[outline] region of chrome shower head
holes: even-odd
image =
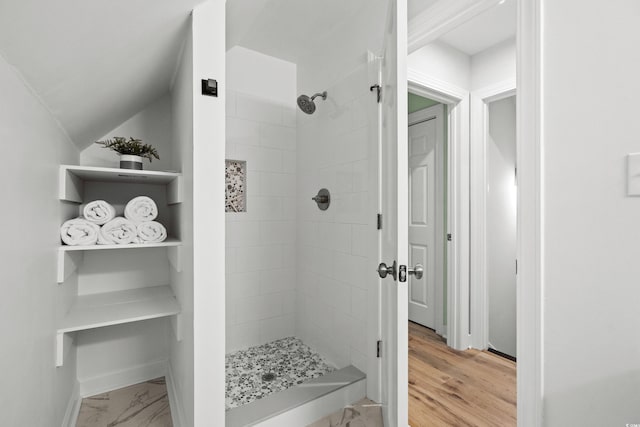
[[[297,103],[300,109],[307,114],[311,114],[315,112],[316,108],[314,101],[315,97],[321,96],[323,100],[326,100],[327,94],[326,90],[325,92],[315,94],[311,97],[304,95],[300,95],[297,99]]]

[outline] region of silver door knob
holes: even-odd
[[[397,264],[395,260],[391,266],[388,266],[384,263],[380,263],[377,270],[378,273],[380,278],[386,278],[387,275],[392,275],[395,281],[397,278]]]
[[[410,267],[407,269],[409,274],[413,274],[414,275],[416,279],[420,279],[423,277],[424,271],[424,267],[420,264],[416,264],[415,267],[411,268]]]

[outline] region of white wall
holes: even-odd
[[[158,170],[165,171],[172,170],[171,163],[171,135],[171,97],[166,94],[126,121],[98,140],[104,140],[119,136],[127,138],[132,137],[142,139],[143,143],[149,144],[157,149],[160,159],[154,159],[152,163],[145,159],[143,166],[145,170]],[[80,161],[82,165],[108,167],[119,167],[119,155],[113,151],[96,144],[92,144],[81,152]]]
[[[179,397],[184,415],[185,427],[194,426],[194,266],[193,231],[193,126],[194,104],[193,59],[193,39],[192,22],[190,18],[186,38],[179,61],[176,75],[171,88],[171,137],[173,142],[171,156],[172,164],[171,168],[183,172],[183,203],[172,206],[172,214],[173,228],[180,231],[175,235],[183,242],[182,256],[183,268],[180,273],[171,268],[171,284],[181,308],[182,342],[170,341],[170,362],[176,393]]]
[[[170,342],[175,341],[175,337],[166,318],[122,327],[111,327],[81,332],[76,334],[78,364],[77,378],[83,384],[92,379],[111,375],[138,366],[169,359]],[[88,251],[83,254],[83,261],[78,270],[78,294],[83,295],[162,285],[172,283],[170,266],[165,248],[150,248],[136,251]],[[150,163],[145,160],[144,168],[150,170],[168,170],[173,168],[172,152],[176,150],[172,141],[172,122],[171,97],[167,94],[144,110],[140,112],[109,133],[105,137],[122,136],[126,137],[133,136],[153,145],[158,149],[161,159]],[[123,214],[126,203],[134,197],[143,194],[152,198],[158,206],[158,221],[167,227],[169,236],[175,236],[184,224],[177,224],[173,217],[174,213],[179,208],[167,206],[165,187],[155,185],[131,184],[125,186],[115,183],[88,182],[84,187],[83,201],[103,199],[115,205],[118,216]],[[84,165],[110,167],[119,167],[118,154],[93,144],[80,153],[80,163]],[[77,213],[71,216],[80,215],[81,205]]]
[[[295,268],[297,256],[295,247],[296,237],[296,122],[295,110],[296,68],[294,64],[239,47],[233,47],[227,54],[227,73],[230,77],[227,92],[227,110],[226,159],[247,161],[247,213],[226,213],[226,262],[227,282],[226,353],[293,335],[296,331],[294,326],[296,273]]]
[[[510,80],[515,80],[516,76],[516,40],[513,38],[497,44],[471,57],[471,90],[475,91],[486,88],[495,84]]]
[[[352,364],[367,373],[367,359],[374,347],[367,348],[367,304],[368,292],[374,292],[376,287],[375,268],[376,260],[367,259],[370,249],[375,246],[377,231],[375,227],[375,168],[374,152],[377,139],[375,131],[375,94],[369,91],[369,79],[367,65],[363,64],[350,72],[345,70],[344,76],[334,85],[327,87],[313,86],[310,76],[313,71],[303,70],[298,72],[307,82],[306,86],[328,91],[327,101],[316,98],[317,108],[312,116],[298,111],[298,187],[297,191],[298,225],[298,292],[296,322],[296,334],[339,368]],[[311,198],[322,188],[328,188],[331,194],[331,204],[328,210],[321,212]]]
[[[192,15],[193,55],[192,93],[193,97],[193,239],[194,345],[194,426],[207,426],[213,422],[220,423],[224,420],[225,397],[224,350],[225,334],[223,326],[225,322],[225,249],[224,184],[225,130],[225,91],[221,90],[217,98],[201,95],[201,78],[215,78],[222,88],[226,88],[225,67],[225,0],[210,0],[195,7]]]
[[[487,168],[487,236],[486,250],[489,323],[489,339],[490,347],[515,357],[516,353],[516,277],[515,270],[516,248],[516,213],[517,191],[515,180],[516,154],[516,115],[515,96],[490,103],[488,107]]]
[[[61,285],[56,285],[56,248],[60,245],[59,228],[63,219],[73,212],[74,208],[59,201],[57,197],[59,163],[77,163],[79,154],[69,138],[12,67],[0,56],[0,137],[5,149],[5,162],[1,172],[4,207],[2,214],[4,244],[0,250],[1,265],[3,273],[3,295],[0,302],[0,335],[3,340],[0,362],[4,368],[0,389],[0,404],[3,425],[46,427],[61,424],[67,404],[75,384],[75,351],[67,346],[69,352],[63,367],[55,368],[54,327],[68,308],[77,286],[73,276]]]
[[[409,69],[416,70],[431,77],[458,87],[465,90],[469,90],[471,85],[471,60],[469,56],[462,52],[440,41],[434,41],[409,55],[407,61]]]
[[[640,422],[639,388],[640,380],[640,343],[638,336],[640,298],[638,248],[640,237],[640,198],[626,196],[625,154],[640,151],[637,95],[640,91],[640,51],[637,47],[640,31],[637,25],[640,9],[635,1],[586,2],[577,0],[543,0],[542,5],[542,92],[543,248],[543,388],[545,426],[582,425],[586,426],[621,425]],[[616,108],[598,108],[593,102],[594,90],[607,99],[606,105]]]

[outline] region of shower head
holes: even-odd
[[[323,100],[326,100],[327,94],[326,90],[321,93],[317,93],[310,97],[306,95],[300,95],[297,99],[297,103],[300,109],[307,114],[311,114],[315,112],[316,106],[314,100],[316,97],[321,96]]]

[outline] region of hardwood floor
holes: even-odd
[[[516,363],[491,353],[475,350],[457,351],[447,347],[445,341],[428,328],[409,322],[409,422],[411,427],[448,426],[484,426],[499,427],[516,425]]]

